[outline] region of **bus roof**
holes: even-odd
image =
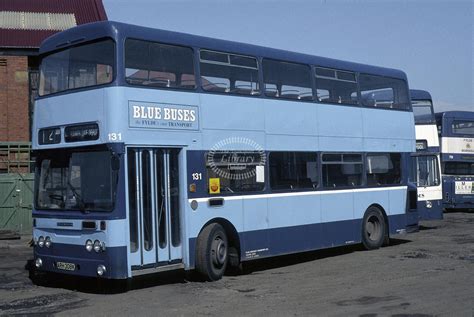
[[[98,39],[107,37],[112,38],[118,43],[125,38],[132,38],[200,48],[221,51],[238,54],[262,57],[273,59],[314,65],[390,77],[395,78],[407,79],[406,74],[402,71],[394,69],[349,62],[345,61],[315,56],[259,46],[182,33],[150,28],[111,21],[103,21],[78,26],[56,34],[44,40],[40,48],[40,54],[44,54],[73,45]]]
[[[415,89],[410,89],[410,95],[412,100],[432,100],[432,98],[429,92],[428,91]]]

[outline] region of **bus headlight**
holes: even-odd
[[[432,207],[432,202],[430,201],[426,201],[426,207],[429,209],[433,208]]]
[[[104,275],[106,271],[106,267],[103,265],[99,265],[97,268],[97,274],[98,276],[102,276]]]
[[[91,252],[93,248],[93,242],[91,240],[87,240],[85,246],[86,250],[89,252]]]
[[[51,239],[48,235],[45,239],[44,244],[47,248],[50,248],[52,243],[51,240]]]
[[[43,236],[40,236],[38,240],[38,246],[42,248],[44,246],[45,242],[45,240]]]
[[[37,268],[41,268],[43,264],[42,261],[42,259],[41,258],[37,258],[35,261],[35,267]]]
[[[99,240],[95,240],[94,243],[93,248],[96,253],[100,252],[102,248],[101,244]]]

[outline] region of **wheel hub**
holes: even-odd
[[[227,255],[227,248],[225,242],[219,237],[218,237],[213,241],[212,248],[212,260],[215,265],[219,267],[223,265],[225,263]]]
[[[367,221],[366,225],[366,229],[367,235],[370,240],[375,241],[379,240],[381,235],[381,225],[380,220],[378,217],[372,216]]]

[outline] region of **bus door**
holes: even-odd
[[[143,148],[128,148],[127,154],[128,160],[128,202],[130,233],[130,254],[132,269],[149,268],[179,262],[182,257],[180,220],[179,169],[179,149]]]

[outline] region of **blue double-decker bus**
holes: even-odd
[[[112,22],[100,22],[73,28],[48,38],[40,48],[41,59],[39,96],[35,103],[33,144],[36,157],[36,172],[34,218],[34,257],[37,270],[111,279],[125,279],[144,274],[177,269],[194,270],[207,280],[219,280],[228,267],[239,266],[241,262],[267,257],[338,246],[362,243],[369,250],[388,244],[390,235],[406,231],[408,223],[415,225],[413,214],[416,210],[416,192],[408,188],[410,153],[415,152],[415,127],[406,75],[401,71],[244,44]],[[390,92],[390,98],[382,102],[373,96],[381,90]]]
[[[440,139],[441,147],[442,174],[443,186],[443,203],[445,209],[474,209],[474,112],[460,111],[446,111],[448,112],[437,113],[436,117]]]
[[[418,212],[420,220],[443,219],[442,187],[441,178],[440,149],[438,133],[432,99],[430,93],[424,90],[417,90],[411,89],[410,91],[415,122],[416,138],[416,152],[412,156],[412,166],[411,181],[417,184],[418,204]]]

